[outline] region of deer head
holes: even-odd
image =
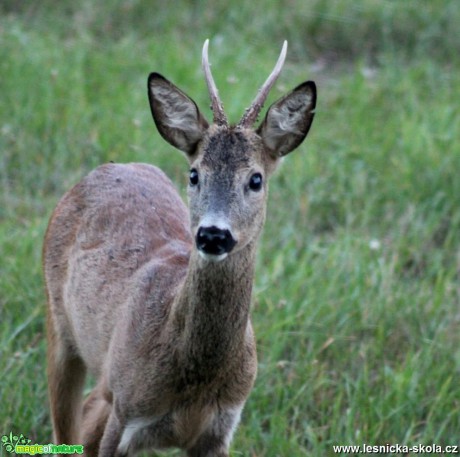
[[[152,115],[160,133],[167,142],[185,153],[190,163],[190,171],[188,192],[192,231],[198,252],[203,258],[211,260],[223,260],[230,254],[255,245],[264,222],[268,188],[267,181],[280,159],[298,147],[307,135],[313,120],[316,101],[316,85],[311,81],[302,83],[270,106],[263,120],[257,128],[253,127],[271,88],[279,76],[286,56],[287,46],[285,41],[275,68],[261,88],[253,102],[236,125],[229,125],[211,73],[208,57],[208,39],[204,44],[202,62],[213,111],[213,123],[209,123],[201,113],[195,102],[177,87],[158,73],[151,73],[148,80],[148,93]]]

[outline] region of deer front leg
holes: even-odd
[[[196,446],[187,452],[187,457],[229,457],[229,453],[227,447],[226,449],[223,443],[218,443],[208,439],[208,442],[204,445]]]
[[[101,457],[123,457],[128,455],[127,450],[119,450],[119,446],[122,433],[122,425],[116,415],[114,406],[112,408],[101,442],[98,456]]]
[[[232,438],[240,419],[242,409],[244,405],[237,406],[220,411],[210,427],[187,452],[187,457],[229,457],[229,448]]]
[[[110,395],[107,392],[105,383],[99,383],[93,390],[85,402],[83,408],[83,425],[81,434],[82,438],[82,444],[84,445],[85,455],[91,457],[97,457],[98,455],[101,442],[112,408]]]

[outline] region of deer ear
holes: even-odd
[[[162,137],[173,146],[190,155],[194,153],[197,144],[201,139],[209,124],[201,114],[195,102],[174,85],[158,73],[150,73],[148,80],[148,94],[152,115],[158,130]]]
[[[274,158],[278,158],[289,153],[299,146],[307,135],[314,117],[314,111],[316,104],[316,87],[315,83],[311,81],[307,81],[298,86],[292,91],[271,105],[264,120],[257,130],[257,132]]]

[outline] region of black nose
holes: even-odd
[[[216,255],[228,254],[233,249],[236,244],[236,241],[229,230],[213,226],[209,227],[200,227],[196,236],[196,242],[197,248],[205,254]]]

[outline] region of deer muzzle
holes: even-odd
[[[202,257],[218,260],[223,260],[232,250],[235,246],[236,242],[230,230],[213,226],[201,226],[198,230],[196,236],[196,245],[199,252]]]

